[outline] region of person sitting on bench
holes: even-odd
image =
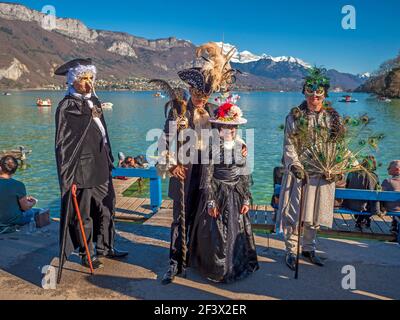
[[[389,191],[400,192],[400,160],[396,160],[391,162],[388,168],[388,173],[392,177],[383,181],[382,186],[383,191]],[[382,211],[393,212],[400,212],[400,201],[395,202],[384,202],[382,205]],[[396,218],[394,216],[392,224],[392,232],[397,234],[398,230],[398,223]]]
[[[137,168],[139,167],[136,163],[134,158],[130,156],[128,156],[128,158],[127,156],[123,162],[122,161],[121,167],[124,168]]]
[[[12,178],[18,168],[18,161],[13,156],[5,156],[0,161],[0,233],[8,233],[16,231],[16,227],[25,225],[30,223],[35,214],[40,212],[40,209],[33,209],[37,202],[32,196],[27,196],[25,184]]]
[[[379,179],[375,172],[377,167],[376,160],[374,156],[369,156],[364,159],[363,164],[362,164],[364,168],[367,168],[368,172],[363,170],[349,173],[346,184],[346,188],[349,189],[374,190],[378,190],[379,184]],[[356,228],[362,230],[363,223],[369,229],[371,225],[371,216],[380,213],[380,207],[379,202],[375,201],[354,200],[350,199],[346,199],[343,203],[343,207],[344,207],[350,210],[362,213],[363,212],[369,212],[372,214],[370,215],[355,215],[356,220]]]

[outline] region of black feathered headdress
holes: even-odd
[[[229,85],[233,84],[236,80],[235,74],[239,72],[238,70],[232,69],[229,63],[235,52],[235,48],[231,49],[227,54],[223,53],[223,47],[220,47],[217,43],[209,42],[197,48],[196,55],[198,58],[202,57],[205,61],[204,65],[200,68],[192,68],[177,72],[180,79],[196,90],[206,95],[210,95],[216,92],[228,90]],[[205,52],[207,56],[204,55]]]

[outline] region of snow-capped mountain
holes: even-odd
[[[371,73],[367,72],[366,73],[360,74],[359,75],[360,78],[363,79],[369,79],[371,77]]]
[[[255,87],[258,81],[262,83],[265,79],[269,80],[268,86],[272,86],[277,85],[280,89],[289,90],[293,88],[301,88],[304,77],[308,74],[308,70],[312,65],[298,58],[290,56],[283,56],[275,57],[267,54],[257,55],[249,51],[239,51],[234,45],[227,43],[217,42],[218,45],[223,48],[224,54],[234,50],[234,54],[231,63],[232,67],[239,70],[243,73],[245,79],[248,81],[251,76],[255,76],[252,83]],[[369,75],[368,73],[361,75],[354,75],[346,73],[342,73],[330,68],[326,73],[331,80],[332,87],[350,90],[357,88],[361,83],[368,79]]]
[[[228,43],[216,42],[219,46],[223,47],[223,51],[226,53],[232,50],[235,50],[235,54],[231,61],[234,63],[241,63],[243,64],[252,62],[256,62],[262,60],[270,60],[277,63],[282,62],[286,62],[300,65],[307,69],[312,66],[301,59],[290,56],[282,56],[274,57],[270,55],[266,54],[258,55],[254,54],[247,50],[239,52],[235,46]]]
[[[41,24],[44,14],[19,4],[0,2],[0,88],[41,88],[45,86],[64,85],[64,79],[54,76],[54,68],[72,57],[91,57],[96,63],[102,79],[107,82],[124,81],[133,77],[150,79],[154,78],[177,79],[177,72],[195,65],[194,59],[196,47],[192,42],[173,37],[162,39],[148,39],[125,33],[93,29],[88,28],[83,22],[72,19],[57,19],[57,29],[48,30]],[[232,67],[243,72],[237,79],[237,86],[247,90],[296,91],[301,90],[304,77],[310,65],[302,60],[291,56],[274,57],[266,54],[256,55],[249,51],[238,51],[232,44],[222,44],[225,52],[235,48]],[[334,87],[350,90],[358,87],[368,79],[330,69],[328,74]]]

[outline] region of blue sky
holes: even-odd
[[[225,41],[237,46],[240,51],[248,50],[256,54],[266,53],[274,56],[289,55],[300,58],[310,63],[353,73],[372,72],[384,61],[395,56],[400,51],[400,0],[306,0],[287,0],[281,1],[257,0],[241,1],[213,0],[193,1],[187,0],[115,1],[83,1],[30,0],[26,1],[13,1],[41,11],[42,6],[48,4],[55,6],[58,16],[76,18],[84,22],[88,27],[105,30],[122,31],[152,39],[172,36],[192,41],[195,45],[210,41],[221,41],[223,34]],[[357,30],[344,30],[340,24],[344,15],[341,12],[343,5],[351,4],[356,8],[357,18]]]

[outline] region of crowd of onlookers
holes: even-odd
[[[118,156],[119,156],[119,158],[118,167],[123,168],[147,168],[149,164],[144,155],[140,155],[136,157],[129,156],[125,156],[121,151]]]
[[[380,183],[378,175],[376,174],[377,166],[376,159],[371,156],[364,159],[363,167],[368,169],[349,173],[344,185],[338,184],[337,188],[359,189],[377,191],[400,191],[400,161],[393,161],[389,164],[388,171],[389,178]],[[342,202],[341,206],[350,210],[358,212],[367,212],[372,215],[356,215],[356,228],[361,230],[363,227],[370,228],[371,224],[371,216],[374,215],[384,214],[386,212],[400,212],[400,202],[385,202],[373,201],[351,200],[346,199]],[[392,231],[397,233],[397,220],[393,218]]]
[[[400,192],[400,160],[396,160],[391,162],[388,167],[388,176],[381,184],[376,173],[377,165],[376,159],[372,156],[365,158],[362,166],[367,169],[349,173],[346,178],[344,175],[341,180],[336,183],[336,188],[342,188],[363,190],[390,191]],[[371,224],[371,216],[383,214],[387,212],[400,212],[400,201],[396,202],[386,202],[343,199],[335,199],[335,208],[344,208],[361,214],[355,215],[357,229],[362,230],[363,227],[370,228]],[[278,167],[274,169],[274,185],[280,185],[282,180],[284,169],[283,167]],[[398,233],[398,220],[394,217],[392,224],[392,233]],[[273,207],[277,208],[279,201],[279,197],[275,194],[272,200]],[[363,214],[360,213],[369,213]]]

